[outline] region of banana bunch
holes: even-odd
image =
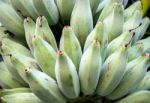
[[[3,60],[0,61],[0,103],[150,103],[150,72],[147,70],[150,65],[150,36],[144,39],[143,37],[150,24],[150,19],[147,17],[143,17],[141,11],[142,6],[140,1],[137,1],[128,7],[126,7],[128,0],[0,0],[0,22],[3,24],[0,27],[0,54]]]

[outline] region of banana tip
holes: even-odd
[[[58,53],[58,55],[63,55],[65,53],[61,50],[59,50]]]

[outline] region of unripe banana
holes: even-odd
[[[143,79],[146,72],[150,64],[150,54],[147,54],[143,55],[132,61],[127,64],[127,66],[125,74],[122,79],[119,85],[118,86],[107,98],[113,100],[118,99],[124,96],[130,92],[130,90],[131,90],[137,86],[142,79]]]
[[[140,56],[144,53],[143,51],[144,47],[142,46],[145,46],[141,43],[136,43],[135,45],[131,46],[128,50],[128,62],[132,61],[133,60]]]
[[[146,72],[146,73],[143,79],[137,86],[135,86],[137,87],[132,90],[131,90],[130,94],[131,93],[143,90],[149,90],[150,88],[150,71]]]
[[[113,5],[113,9],[111,13],[110,11],[110,14],[103,20],[105,21],[103,21],[106,26],[108,34],[108,41],[110,42],[115,38],[121,34],[123,30],[123,25],[124,21],[123,14],[124,16],[123,11],[124,11],[123,6],[121,3],[116,3]]]
[[[22,15],[20,16],[26,17],[30,17],[34,19],[35,20],[38,16],[37,12],[34,6],[33,5],[32,0],[10,0],[12,5],[16,10],[18,12]]]
[[[72,12],[71,18],[71,22],[70,24],[74,31],[77,36],[78,40],[79,39],[81,47],[83,47],[86,39],[89,33],[92,31],[93,27],[93,19],[90,5],[90,1],[88,0],[77,0],[75,4],[74,8]]]
[[[16,36],[20,37],[24,37],[24,33],[23,24],[22,26],[23,21],[22,18],[21,18],[10,4],[2,2],[1,0],[0,2],[0,20],[3,26],[5,26],[8,30],[16,35]]]
[[[5,64],[3,64],[5,63],[1,61],[0,64],[0,69],[1,73],[0,71],[0,76],[1,80],[0,78],[0,84],[2,87],[3,88],[8,88],[6,89],[11,88],[15,88],[25,86],[23,85],[16,80],[9,72]],[[0,95],[1,97],[1,92]]]
[[[123,4],[125,8],[126,7],[129,1],[130,0],[123,0]]]
[[[58,8],[59,10],[60,16],[62,17],[60,17],[62,22],[65,23],[69,23],[70,21],[72,11],[75,4],[76,0],[55,0]]]
[[[95,14],[101,0],[90,0],[90,5],[92,10],[93,16]]]
[[[143,52],[145,52],[146,54],[146,52],[150,53],[150,36],[146,38],[138,41],[137,43],[138,45],[138,43],[143,45]]]
[[[141,10],[140,11],[142,10],[142,6],[141,1],[137,1],[135,2],[127,8],[125,9],[124,14],[125,21],[127,21],[131,16],[132,18],[133,13],[137,10]]]
[[[113,8],[114,8],[114,4],[117,3],[122,3],[122,0],[104,0],[105,2],[105,6],[102,11],[100,15],[98,20],[101,21],[102,21],[111,13]]]
[[[34,94],[37,96],[46,103],[66,103],[66,99],[64,97],[61,93],[55,81],[56,80],[54,80],[50,77],[44,73],[34,68],[27,68],[26,67],[25,72],[27,79],[28,77],[29,85]]]
[[[108,43],[108,37],[104,24],[101,22],[97,22],[96,26],[95,27],[92,31],[88,36],[85,43],[84,48],[84,53],[86,50],[92,42],[92,41],[97,40],[100,42],[100,47],[102,59],[103,62],[105,58],[105,53],[106,55],[105,51],[107,47]]]
[[[150,101],[150,91],[146,91],[142,90],[144,91],[139,91],[132,94],[114,103],[149,103]]]
[[[103,66],[102,76],[100,78],[99,83],[97,88],[96,93],[102,96],[105,96],[110,94],[118,85],[123,77],[123,75],[124,75],[127,62],[127,45],[122,45],[124,46],[120,46],[120,48],[119,48],[112,54],[107,58]]]
[[[54,67],[55,69],[56,55],[56,51],[50,46],[52,45],[50,45],[40,37],[38,36],[36,36],[34,37],[32,42],[33,42],[34,53],[33,53],[35,58],[37,61],[42,70],[46,73],[53,78],[55,78],[55,71]]]
[[[94,40],[83,54],[81,60],[79,71],[79,76],[81,84],[81,91],[82,91],[84,95],[90,95],[94,93],[96,89],[100,75],[102,67],[101,68],[102,63],[101,54],[100,48],[100,44],[98,40]]]
[[[37,64],[36,60],[35,60],[31,58],[21,54],[17,52],[13,53],[12,53],[10,58],[13,65],[17,73],[19,73],[19,74],[22,78],[22,79],[28,83],[28,81],[25,75],[24,70],[26,67],[34,67],[39,69],[39,68]]]
[[[54,49],[55,51],[59,50],[57,48],[57,44],[53,33],[50,28],[47,20],[44,16],[40,16],[42,17],[38,17],[36,21],[36,26],[35,35],[41,36],[44,40],[48,42]]]
[[[132,30],[133,28],[133,30],[137,28],[137,27],[141,25],[142,17],[142,12],[139,10],[138,10],[134,11],[134,12],[130,18],[130,19],[127,20],[123,25],[123,31],[125,31]]]
[[[0,98],[1,103],[21,103],[19,102],[24,103],[45,103],[42,101],[32,93],[14,93],[16,94],[6,95]]]
[[[124,32],[119,36],[110,42],[107,47],[106,53],[106,57],[110,56],[113,52],[117,50],[121,45],[125,45],[126,44],[130,45],[133,39],[135,33],[134,32],[126,31],[128,32]]]
[[[26,17],[28,18],[24,19],[24,23],[25,35],[26,41],[31,51],[31,53],[33,53],[33,49],[32,38],[33,38],[35,34],[34,35],[35,31],[35,23],[30,17]]]
[[[31,92],[30,88],[20,87],[20,88],[6,89],[0,89],[0,96],[11,95],[17,93],[31,93]]]
[[[60,50],[61,50],[65,51],[72,61],[76,67],[77,71],[79,70],[80,59],[81,59],[82,54],[82,50],[79,42],[71,27],[65,26],[67,27],[64,27],[62,35],[60,42]]]
[[[134,39],[132,43],[133,44],[134,44],[143,37],[146,31],[150,24],[150,19],[147,17],[145,17],[142,21],[140,26],[138,28],[134,30],[135,34]]]
[[[54,1],[55,0],[32,0],[35,7],[39,14],[40,15],[45,16],[47,18],[48,22],[50,25],[54,25],[57,24],[59,17],[59,15],[57,7]]]
[[[66,53],[62,51],[60,51],[59,50],[58,55],[56,62],[55,69],[56,79],[59,87],[62,92],[67,98],[72,99],[78,97],[80,92],[80,86],[79,82],[78,73],[77,73],[75,65],[73,63]]]

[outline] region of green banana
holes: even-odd
[[[142,90],[144,91],[139,91],[132,94],[114,103],[149,103],[150,99],[149,96],[150,98],[150,91],[146,91]]]
[[[0,89],[0,96],[11,95],[11,94],[20,93],[31,93],[31,92],[30,88],[20,87],[20,88],[6,89]]]
[[[72,11],[75,4],[76,0],[56,0],[56,3],[61,17],[60,17],[62,22],[65,24],[68,24],[70,21]]]
[[[9,72],[5,64],[3,64],[5,63],[1,61],[0,64],[0,72],[1,70],[0,75],[1,81],[0,79],[0,84],[2,87],[3,88],[7,88],[7,89],[11,88],[15,88],[25,86],[23,85],[16,80]]]
[[[124,14],[125,21],[127,21],[131,16],[132,18],[133,13],[137,10],[142,10],[142,6],[141,1],[137,1],[135,2],[127,8],[125,9]]]
[[[65,27],[64,27],[61,39],[60,40],[60,46],[59,44],[60,50],[61,50],[65,51],[72,61],[76,67],[77,71],[79,70],[80,59],[81,59],[82,54],[82,50],[79,42],[71,27],[67,26]]]
[[[29,85],[34,94],[37,96],[46,103],[66,103],[66,99],[64,97],[61,93],[55,81],[56,80],[54,80],[50,77],[44,73],[34,68],[27,68],[26,67],[25,72],[27,79],[28,77]]]
[[[93,20],[92,13],[90,5],[90,1],[88,0],[77,0],[73,9],[71,17],[71,21],[70,24],[74,31],[77,36],[78,40],[79,39],[81,47],[83,47],[87,37],[90,32],[92,31],[93,27]]]
[[[29,17],[29,16],[35,20],[38,16],[38,14],[34,6],[33,5],[32,0],[10,0],[12,5],[15,9],[15,10],[21,14],[21,16],[25,17]]]
[[[34,50],[34,56],[42,70],[46,73],[53,78],[55,78],[55,71],[54,67],[55,69],[56,55],[56,51],[50,46],[52,45],[50,45],[40,37],[39,36],[35,36],[32,41]]]
[[[0,98],[1,103],[21,103],[19,102],[24,103],[45,103],[42,101],[32,93],[14,93],[16,94],[6,95]]]
[[[116,89],[109,95],[108,96],[107,98],[113,100],[118,99],[126,95],[127,94],[138,85],[141,80],[143,79],[146,72],[150,64],[150,54],[146,54],[144,55],[143,55],[132,61],[127,64],[127,66],[126,71],[120,83]]]
[[[21,54],[18,52],[16,52],[12,54],[11,55],[10,59],[17,73],[19,73],[19,74],[22,78],[22,79],[28,83],[28,81],[25,75],[24,70],[26,67],[34,67],[39,69],[39,65],[38,67],[36,60],[34,59]]]
[[[125,23],[124,21],[123,27],[123,31],[125,31],[132,30],[133,28],[133,30],[140,26],[141,24],[142,18],[142,14],[140,10],[138,10],[134,11],[134,12],[130,18],[131,19],[128,19]]]
[[[77,98],[79,96],[80,90],[80,86],[79,81],[78,74],[76,70],[76,68],[72,61],[66,53],[62,51],[60,51],[59,50],[58,55],[56,62],[55,69],[56,78],[58,85],[58,86],[62,92],[66,97],[70,99]]]
[[[35,33],[33,34],[40,36],[52,46],[55,50],[55,51],[59,50],[57,48],[57,44],[54,36],[53,33],[50,28],[47,20],[44,16],[40,16],[42,17],[38,17],[36,21],[36,26]]]
[[[93,14],[95,14],[101,0],[90,0],[90,4],[92,11]]]
[[[103,0],[106,2],[104,4],[105,6],[102,11],[99,17],[98,21],[103,21],[108,15],[109,17],[109,15],[112,11],[113,7],[114,9],[114,4],[117,3],[121,3],[123,1],[121,0]]]
[[[126,31],[128,32],[124,32],[119,36],[110,42],[107,47],[106,52],[106,57],[110,56],[113,52],[117,50],[121,45],[125,45],[126,44],[130,45],[133,39],[135,33],[134,32]]]
[[[143,19],[140,26],[136,29],[134,30],[135,34],[132,44],[134,44],[143,37],[146,31],[150,24],[150,19],[147,17],[143,18]]]
[[[100,78],[98,86],[96,92],[98,95],[105,96],[110,94],[118,85],[123,77],[124,73],[125,73],[125,69],[127,64],[127,51],[128,45],[125,45],[121,46],[112,54],[107,58],[103,65],[102,76]]]
[[[14,33],[15,36],[23,38],[24,37],[24,33],[23,24],[22,26],[23,21],[22,18],[21,18],[10,4],[0,1],[0,20],[3,26],[5,26],[10,32]]]
[[[121,3],[115,3],[113,6],[112,12],[110,12],[110,13],[103,21],[106,27],[108,34],[108,42],[110,42],[115,38],[121,34],[123,30],[123,25],[124,21],[123,14],[124,16],[123,11],[124,11],[123,6]]]
[[[84,51],[86,51],[86,50],[92,42],[94,40],[98,40],[100,43],[100,47],[102,59],[103,62],[105,59],[105,51],[107,47],[108,43],[108,35],[107,35],[105,27],[103,23],[101,22],[97,22],[96,26],[95,27],[92,31],[88,36],[85,43],[84,47]]]
[[[33,52],[33,47],[32,40],[35,34],[35,27],[36,29],[35,22],[29,17],[28,17],[24,19],[24,23],[25,35],[26,41],[31,51],[32,54]]]
[[[100,75],[102,67],[101,68],[102,62],[101,55],[100,46],[100,42],[97,40],[96,40],[92,41],[92,42],[88,48],[83,54],[82,56],[80,65],[79,70],[79,75],[81,86],[81,91],[82,91],[84,95],[90,95],[94,93],[96,89]]]
[[[32,0],[35,7],[39,14],[40,15],[44,16],[48,19],[48,23],[51,25],[53,25],[57,24],[59,17],[59,15],[57,7],[54,1],[55,0]]]

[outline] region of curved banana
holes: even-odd
[[[6,95],[1,97],[0,99],[1,103],[21,103],[19,102],[24,103],[45,103],[42,101],[32,93],[14,93],[16,94]]]
[[[101,1],[102,0],[90,0],[91,9],[94,16],[94,14],[95,14],[98,7]]]
[[[0,1],[0,20],[3,26],[5,26],[10,32],[14,33],[14,35],[18,36],[16,37],[24,38],[24,33],[23,24],[22,26],[23,21],[22,18],[21,18],[10,4]]]
[[[105,53],[106,55],[105,51],[107,47],[108,43],[108,35],[107,35],[105,27],[103,23],[101,22],[97,22],[96,26],[95,27],[92,31],[88,36],[85,43],[84,48],[84,52],[85,52],[92,42],[92,41],[97,40],[100,42],[100,47],[102,59],[104,62],[105,58]]]
[[[40,37],[39,36],[35,36],[32,41],[33,45],[34,53],[33,53],[35,58],[37,61],[42,70],[46,73],[53,78],[55,78],[55,71],[54,67],[55,69],[56,56],[56,52],[52,47],[51,45],[50,45]]]
[[[80,42],[81,47],[83,47],[87,37],[90,32],[92,31],[93,27],[93,20],[92,13],[90,5],[90,1],[88,0],[77,0],[73,9],[71,17],[71,21],[70,24],[74,31],[76,35]]]
[[[55,0],[32,0],[35,7],[39,14],[40,15],[45,16],[47,18],[48,22],[50,25],[54,25],[57,24],[59,17],[59,15],[57,7],[54,1]]]
[[[75,4],[76,0],[55,0],[59,11],[61,17],[60,17],[62,22],[65,24],[68,24],[70,21],[71,16],[72,12],[73,9]]]
[[[110,42],[115,38],[121,34],[123,30],[124,17],[123,16],[124,14],[123,13],[124,9],[122,4],[120,3],[115,3],[113,6],[113,8],[109,15],[103,20],[104,23],[106,27],[108,34],[108,42]]]
[[[36,22],[36,26],[35,33],[33,34],[40,36],[41,37],[51,45],[54,49],[56,52],[58,50],[56,41],[53,33],[50,28],[47,20],[44,16],[41,16],[37,18]]]
[[[79,82],[78,73],[77,73],[75,65],[73,63],[66,53],[62,51],[60,51],[59,50],[58,55],[56,62],[55,69],[56,78],[58,85],[58,86],[62,92],[67,98],[72,99],[78,97],[80,92],[80,86]]]
[[[55,80],[54,80],[50,77],[44,73],[34,68],[27,68],[26,67],[25,72],[27,79],[28,77],[29,85],[34,94],[46,103],[66,103],[66,99],[64,97],[61,93],[57,85]]]
[[[79,42],[71,27],[68,26],[64,27],[61,39],[60,40],[60,46],[59,44],[60,50],[66,51],[65,52],[70,58],[76,67],[77,71],[79,70],[79,66],[82,54],[82,50]]]
[[[141,102],[145,103],[149,103],[150,101],[150,97],[149,99],[150,95],[150,91],[146,91],[142,90],[144,91],[139,91],[132,94],[114,103],[141,103]]]
[[[79,70],[79,77],[81,85],[81,91],[82,91],[84,95],[90,95],[94,93],[96,89],[100,75],[102,67],[101,68],[102,63],[101,54],[100,48],[100,44],[98,40],[96,40],[92,41],[92,42],[88,48],[83,54],[82,56],[80,65]]]
[[[101,75],[98,86],[96,92],[98,95],[105,96],[110,94],[118,85],[123,77],[123,75],[124,75],[127,62],[127,45],[122,45],[124,46],[121,46],[112,54],[107,58],[103,65],[102,77]]]
[[[20,16],[26,17],[30,17],[34,19],[35,20],[38,16],[38,14],[32,2],[32,0],[10,0],[12,5],[16,10],[18,12],[22,15]]]
[[[127,64],[127,66],[125,74],[122,79],[120,83],[116,89],[109,95],[108,96],[107,98],[113,100],[118,99],[126,95],[127,94],[138,85],[141,80],[143,79],[146,72],[150,64],[150,54],[147,54],[143,55],[132,61]]]

